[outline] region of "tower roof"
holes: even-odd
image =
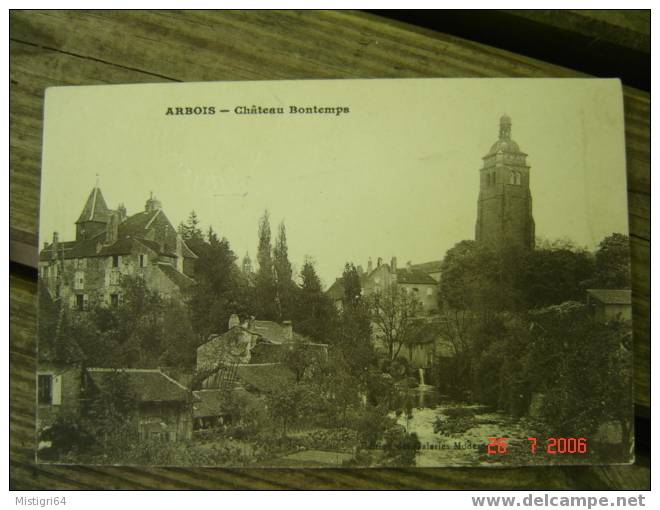
[[[510,153],[522,153],[517,143],[511,139],[511,128],[512,124],[511,119],[508,115],[504,114],[500,119],[499,139],[492,146],[487,156],[493,155],[499,152]]]
[[[81,222],[91,221],[107,223],[111,214],[111,210],[107,206],[100,189],[96,185],[90,193],[81,214],[76,223],[83,223]]]

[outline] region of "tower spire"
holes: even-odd
[[[480,182],[475,239],[479,243],[488,244],[498,248],[514,246],[529,250],[534,248],[535,225],[532,213],[532,199],[529,184],[530,167],[526,163],[526,154],[521,151],[517,143],[511,139],[511,118],[505,114],[500,117],[499,139],[493,144],[489,152],[483,159],[483,166],[480,170]]]
[[[499,138],[501,140],[510,140],[511,136],[511,119],[508,115],[504,114],[500,119],[500,123]]]

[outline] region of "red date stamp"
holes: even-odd
[[[582,437],[548,437],[540,446],[537,437],[527,437],[528,443],[531,453],[535,455],[539,452],[552,455],[561,454],[586,454],[588,450],[587,445],[587,439]],[[504,437],[488,437],[488,442],[486,450],[488,455],[503,455],[508,454],[509,450],[508,438]]]

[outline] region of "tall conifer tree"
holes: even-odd
[[[292,269],[291,264],[288,258],[288,251],[286,229],[283,220],[278,227],[278,235],[273,252],[273,262],[276,280],[277,299],[278,309],[278,321],[287,320],[291,318],[293,295],[295,291],[292,279]]]
[[[276,320],[278,317],[277,291],[272,256],[270,219],[268,210],[265,210],[264,214],[260,220],[258,232],[258,240],[257,259],[259,266],[256,276],[256,306],[258,318],[264,320]]]

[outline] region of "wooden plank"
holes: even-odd
[[[37,248],[43,92],[47,86],[113,83],[262,79],[515,76],[526,77],[576,77],[580,73],[472,42],[364,14],[352,12],[134,11],[12,11],[10,17],[10,240]],[[83,467],[35,465],[33,461],[36,324],[36,284],[28,278],[13,274],[10,279],[11,408],[10,412],[11,486],[16,489],[57,488],[322,488],[333,489],[360,488],[482,488],[545,489],[556,488],[647,488],[650,484],[649,470],[642,463],[631,466],[521,469],[297,470],[255,470]],[[649,406],[650,340],[650,96],[643,92],[624,87],[626,139],[633,262],[633,291],[635,322],[636,403]]]

